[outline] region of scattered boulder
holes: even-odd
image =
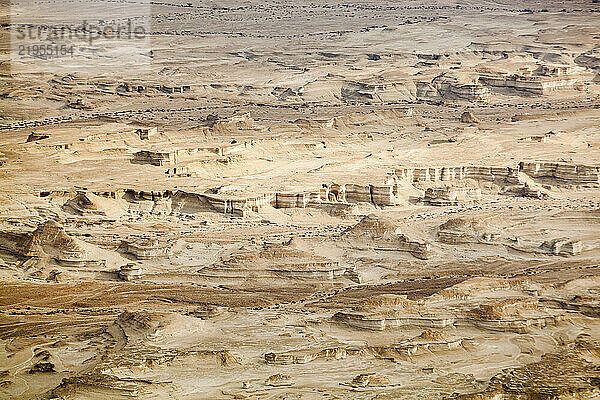
[[[466,111],[464,112],[463,112],[460,118],[460,120],[462,123],[466,123],[473,124],[479,123],[479,119],[474,116],[470,111]]]
[[[64,282],[64,276],[62,272],[55,269],[51,271],[46,279],[48,282],[52,282],[57,283]]]
[[[31,132],[26,141],[27,142],[32,142],[49,138],[50,137],[49,135],[33,132]]]
[[[127,281],[131,281],[136,279],[142,276],[142,271],[140,267],[134,264],[127,264],[123,266],[119,269],[118,276],[121,280]]]
[[[55,366],[54,364],[50,362],[45,361],[43,362],[39,362],[33,365],[32,367],[29,371],[30,374],[39,373],[49,373],[56,372],[55,370]]]

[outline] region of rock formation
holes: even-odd
[[[0,65],[0,399],[131,400],[147,399],[532,400],[600,400],[600,95],[600,0],[518,2],[371,0],[349,1],[27,1],[3,2],[1,27],[0,48],[8,50]],[[75,16],[85,17],[91,24],[79,28]],[[51,41],[57,30],[70,37]],[[72,54],[53,54],[72,46]]]
[[[320,194],[321,201],[328,202],[368,203],[380,206],[392,206],[398,204],[399,200],[395,197],[393,186],[391,185],[376,186],[372,185],[362,185],[347,183],[349,184],[323,184]]]
[[[597,384],[600,374],[596,366],[574,351],[566,351],[557,353],[545,354],[539,362],[535,362],[522,367],[507,370],[492,378],[488,389],[480,393],[463,395],[454,397],[461,400],[488,400],[501,398],[508,399],[537,398],[560,399],[593,399],[600,396],[600,390]]]
[[[459,186],[448,184],[443,186],[433,187],[426,189],[423,201],[426,204],[436,206],[454,206],[474,203],[480,201],[482,197],[481,189],[462,185]]]
[[[49,373],[56,372],[55,370],[55,366],[53,363],[49,362],[39,362],[34,365],[33,366],[29,371],[30,374],[41,373]]]
[[[40,140],[46,139],[50,137],[49,135],[44,134],[35,132],[31,132],[31,133],[27,138],[26,142],[34,142]]]
[[[386,386],[390,385],[390,379],[386,376],[380,375],[373,373],[364,373],[366,374],[361,374],[357,376],[351,381],[350,385],[354,387],[375,387]]]
[[[79,191],[75,197],[65,202],[63,206],[63,209],[68,212],[84,216],[100,216],[112,218],[118,218],[128,211],[128,205],[123,199],[109,198],[84,191]]]
[[[479,121],[470,111],[466,111],[461,114],[460,120],[462,123],[466,123],[473,124],[479,123]]]
[[[477,181],[481,181],[503,183],[519,183],[518,168],[494,166],[461,166],[457,167],[438,167],[416,168],[404,168],[395,170],[395,175],[399,178],[403,178],[413,182],[439,182],[456,180],[471,179]]]
[[[586,165],[558,162],[533,162],[523,161],[518,165],[521,171],[534,178],[539,178],[547,181],[552,184],[565,185],[572,185],[592,187],[598,187],[600,184],[600,166],[592,165]]]
[[[266,353],[264,357],[266,362],[270,364],[278,364],[282,365],[295,364],[304,364],[316,360],[332,360],[343,359],[347,357],[348,353],[347,349],[339,347],[335,347],[333,348],[328,348],[320,350],[311,350],[309,349],[301,351],[297,351],[292,353],[273,353],[275,352]]]
[[[137,279],[142,276],[142,271],[140,267],[136,265],[132,264],[128,264],[121,267],[118,273],[119,278],[125,281],[131,281]]]
[[[417,240],[402,232],[402,228],[395,225],[390,220],[373,215],[369,215],[362,218],[360,222],[347,230],[344,234],[345,237],[373,246],[375,249],[384,250],[407,252],[418,258],[425,259],[430,258],[433,254],[430,243],[424,240]]]
[[[554,255],[559,255],[570,256],[580,254],[583,248],[582,242],[578,240],[571,240],[568,238],[559,238],[548,241],[546,241],[540,246],[542,250]]]
[[[257,274],[267,276],[278,276],[292,278],[332,280],[344,276],[347,269],[339,265],[336,261],[295,248],[292,243],[271,243],[273,244],[241,246],[230,254],[222,257],[220,261],[214,265],[205,267],[200,270],[200,274],[215,277],[257,276]]]
[[[497,225],[499,221],[499,216],[488,216],[481,218],[454,218],[447,221],[439,227],[437,234],[439,241],[452,244],[467,243],[488,243],[496,241],[500,238],[501,232]]]
[[[64,266],[76,267],[81,266],[100,266],[104,265],[105,261],[97,258],[93,253],[93,248],[87,244],[78,239],[73,238],[67,234],[62,226],[55,221],[49,220],[39,225],[34,231],[27,233],[2,233],[2,239],[0,243],[3,249],[21,257],[35,258],[37,259],[50,258]]]
[[[291,376],[283,374],[274,374],[276,375],[272,375],[266,379],[265,383],[266,384],[264,385],[277,387],[282,386],[292,386],[294,383],[291,377]]]
[[[128,241],[122,241],[119,249],[124,253],[129,254],[140,260],[145,260],[158,259],[166,257],[170,254],[174,242],[156,237],[142,237]]]

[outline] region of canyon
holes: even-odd
[[[435,1],[427,3],[383,0],[308,2],[175,0],[171,2],[78,0],[55,2],[16,0],[0,5],[0,329],[0,399],[258,399],[555,400],[600,399],[600,6],[593,0],[515,2]],[[72,46],[72,55],[19,54],[22,28],[44,33],[50,26],[79,34],[57,39],[38,37],[33,44]],[[138,39],[114,36],[129,20],[146,33]],[[79,28],[83,19],[100,30]]]

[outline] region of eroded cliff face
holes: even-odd
[[[437,235],[439,241],[452,244],[467,243],[489,243],[498,241],[502,234],[502,226],[508,222],[498,215],[491,215],[486,217],[476,218],[453,218],[440,225]]]
[[[414,182],[440,182],[456,180],[471,179],[478,181],[496,182],[504,185],[522,183],[518,172],[522,172],[533,178],[545,178],[548,184],[559,185],[588,186],[597,187],[600,170],[598,166],[590,165],[582,165],[560,162],[524,161],[515,167],[473,166],[451,167],[413,168],[398,169],[394,173],[400,178],[407,179]]]
[[[369,215],[364,217],[355,225],[344,232],[344,237],[348,240],[353,241],[360,245],[391,251],[406,252],[418,258],[425,259],[431,257],[432,253],[431,245],[428,241],[410,236],[402,232],[402,228],[396,225],[392,220],[380,217],[376,215]]]
[[[383,0],[339,1],[153,2],[31,1],[0,6],[0,48],[13,51],[0,61],[0,399],[125,399],[249,399],[554,400],[599,399],[600,332],[600,24],[597,4],[589,0],[499,3]],[[90,30],[71,31],[74,55],[14,57],[21,39],[9,33],[79,26],[83,18],[105,31],[92,44],[79,39]],[[149,28],[144,41],[109,38],[113,24],[130,19]]]
[[[600,170],[599,166],[589,165],[575,165],[567,163],[537,162],[521,162],[518,169],[534,178],[544,179],[550,183],[565,185],[588,186],[597,187],[600,183]]]
[[[20,258],[34,260],[39,260],[43,262],[49,259],[66,266],[74,266],[78,267],[89,266],[101,266],[105,264],[106,260],[101,258],[103,254],[100,249],[81,240],[74,238],[66,233],[62,225],[58,222],[50,220],[39,225],[36,229],[31,232],[15,233],[6,233],[2,235],[2,248],[7,251]]]

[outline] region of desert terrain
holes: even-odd
[[[600,4],[595,0],[517,2],[369,0],[344,1],[188,1],[14,0],[0,6],[0,399],[332,399],[577,400],[600,399]],[[38,37],[36,42],[70,49],[59,56],[31,55],[17,33],[24,27],[38,33],[51,25],[84,35],[60,40]],[[133,20],[145,33],[141,39],[112,39],[115,28]],[[97,28],[77,28],[84,20]]]

